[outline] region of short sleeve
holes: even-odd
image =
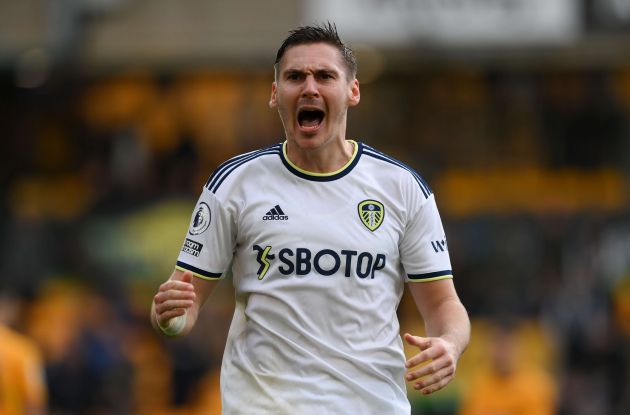
[[[433,194],[430,194],[419,207],[409,218],[400,246],[401,261],[405,272],[405,280],[410,282],[425,281],[431,281],[448,278],[452,278],[452,270],[445,233]]]
[[[203,191],[193,211],[189,228],[185,237],[181,251],[177,260],[176,269],[184,271],[190,271],[197,277],[208,280],[215,280],[223,278],[231,263],[234,251],[236,226],[232,215],[217,198],[214,194],[204,187]]]

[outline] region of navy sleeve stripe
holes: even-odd
[[[408,274],[409,279],[414,280],[423,280],[428,279],[445,276],[452,276],[452,270],[443,270],[445,271],[440,271],[422,274]]]
[[[404,163],[373,148],[372,147],[366,146],[367,153],[373,157],[390,163],[398,166],[410,172],[416,179],[424,190],[428,193],[427,198],[432,192],[432,191],[425,179],[418,174],[414,169]]]
[[[425,197],[428,198],[433,193],[431,189],[425,180],[414,170],[412,168],[401,162],[388,156],[369,147],[365,146],[364,153],[372,157],[389,163],[397,166],[406,170],[411,173],[414,178],[420,187]]]
[[[214,183],[211,183],[209,189],[211,192],[215,193],[226,178],[235,170],[239,167],[254,159],[258,158],[258,157],[270,154],[279,154],[279,151],[275,150],[268,151],[262,151],[252,155],[249,157],[238,162],[234,164],[228,169],[222,175],[220,179],[217,177],[214,181]]]
[[[273,154],[279,154],[279,145],[277,145],[272,147],[244,154],[244,155],[234,158],[221,165],[212,175],[206,184],[206,188],[214,193],[215,193],[226,178],[236,169],[240,166],[254,159],[264,155]]]
[[[233,165],[258,153],[279,148],[280,144],[276,144],[276,145],[262,149],[257,150],[245,153],[238,156],[232,158],[222,163],[213,173],[210,177],[206,184],[206,187],[210,185],[212,181],[216,181],[217,178],[223,174],[225,170],[231,168],[229,167]]]
[[[209,279],[217,279],[221,277],[223,273],[214,273],[207,271],[201,269],[185,263],[180,261],[177,261],[175,266],[185,269]]]
[[[229,159],[218,166],[209,178],[205,185],[206,187],[219,175],[227,168],[231,165],[261,150],[254,151],[239,155],[230,159]]]

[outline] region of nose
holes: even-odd
[[[305,79],[302,91],[302,96],[305,97],[318,97],[319,93],[317,83],[313,75],[308,75]]]

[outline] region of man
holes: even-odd
[[[236,297],[236,307],[223,358],[221,387],[224,414],[410,414],[404,379],[426,395],[442,388],[454,377],[457,361],[469,341],[469,320],[452,284],[452,273],[444,233],[432,193],[422,178],[408,167],[362,143],[345,139],[347,110],[361,101],[356,63],[351,50],[341,42],[333,25],[301,27],[291,33],[278,50],[269,106],[277,108],[286,133],[286,142],[233,158],[217,168],[208,181],[197,204],[175,271],[155,296],[152,314],[153,327],[168,335],[185,335],[194,325],[200,308],[231,265]],[[405,334],[404,340],[421,351],[406,362],[396,312],[406,281],[426,324],[427,338]]]

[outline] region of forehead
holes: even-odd
[[[285,52],[280,62],[280,71],[291,69],[303,70],[304,69],[320,69],[324,68],[331,69],[335,69],[341,73],[345,68],[341,53],[335,46],[324,43],[313,43],[311,44],[302,44],[289,47]]]

